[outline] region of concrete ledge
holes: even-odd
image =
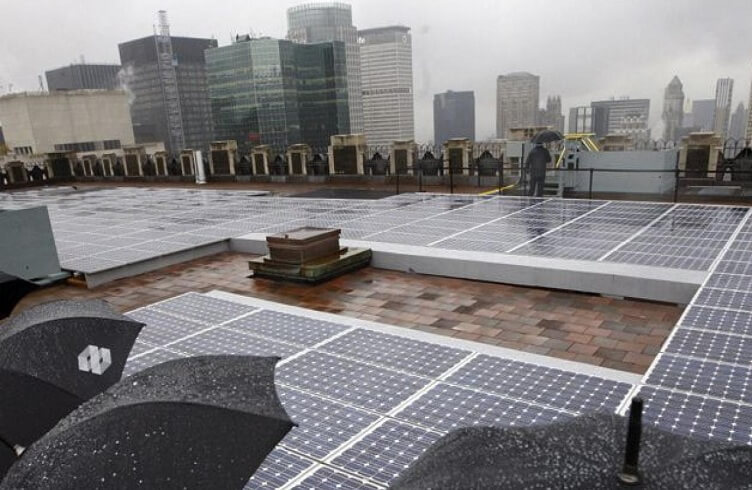
[[[480,252],[458,251],[398,244],[352,240],[340,240],[343,246],[371,248],[373,252],[372,267],[432,275],[535,287],[549,288],[683,304],[688,304],[707,275],[705,271],[692,271],[616,263],[574,260]],[[264,233],[254,233],[231,239],[230,245],[231,250],[245,253],[268,254]]]
[[[115,280],[149,272],[165,267],[219,253],[230,251],[230,246],[228,240],[223,240],[218,242],[178,252],[149,259],[94,273],[85,273],[84,276],[86,281],[87,287],[91,289]]]

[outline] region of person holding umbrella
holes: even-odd
[[[528,196],[542,197],[544,188],[547,165],[552,159],[550,152],[542,145],[551,142],[563,140],[562,134],[556,131],[548,130],[543,130],[535,135],[530,141],[534,146],[528,155],[526,162],[526,168],[530,179],[528,191]]]
[[[547,164],[552,161],[550,153],[541,143],[535,143],[535,145],[528,155],[526,162],[526,167],[529,177],[528,196],[542,197],[545,181]]]

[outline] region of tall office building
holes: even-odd
[[[307,3],[287,9],[288,31],[288,39],[294,42],[304,44],[337,41],[345,43],[347,73],[349,117],[352,133],[362,133],[364,129],[364,121],[361,78],[361,67],[357,28],[352,23],[352,13],[350,5],[336,2]]]
[[[526,72],[519,72],[506,75],[500,75],[497,79],[497,115],[496,128],[497,138],[508,138],[510,128],[521,127],[529,127],[537,125],[539,103],[539,77]]]
[[[333,42],[302,45],[290,41],[267,38],[255,39],[246,36],[237,38],[233,44],[206,50],[208,83],[215,137],[220,140],[231,139],[236,140],[241,151],[246,152],[258,144],[270,145],[278,152],[284,152],[291,144],[304,143],[320,148],[329,145],[331,135],[349,133],[349,116],[347,102],[346,56],[344,42]]]
[[[702,99],[692,101],[692,126],[698,127],[700,131],[712,131],[714,127],[714,123],[715,99]]]
[[[473,91],[447,91],[447,92],[434,95],[433,107],[434,125],[434,144],[442,144],[452,138],[467,138],[475,141],[475,100]]]
[[[570,107],[568,123],[568,133],[593,133],[593,108],[589,106]]]
[[[729,78],[723,78],[717,80],[713,122],[713,130],[724,138],[728,131],[731,109],[733,90],[733,79]]]
[[[745,133],[748,116],[747,111],[743,103],[740,102],[731,117],[729,126],[728,137],[739,140],[745,138]]]
[[[540,110],[538,124],[542,126],[547,126],[556,131],[563,133],[564,131],[565,119],[562,113],[561,97],[557,95],[558,96],[551,96],[547,97],[546,105],[545,109]]]
[[[750,93],[747,108],[747,121],[746,125],[745,138],[748,140],[752,140],[752,82],[750,88]]]
[[[664,125],[663,139],[666,141],[676,141],[679,134],[679,129],[683,127],[684,105],[685,97],[682,84],[678,77],[675,75],[664,91],[663,109],[662,118]]]
[[[594,132],[600,137],[613,134],[631,136],[636,140],[646,140],[650,138],[650,130],[648,126],[650,99],[635,99],[623,98],[591,102],[593,117],[598,122],[594,122]]]
[[[120,59],[123,66],[123,82],[132,99],[131,110],[136,143],[159,141],[164,142],[167,149],[174,154],[185,148],[198,149],[207,149],[212,139],[211,111],[208,99],[204,50],[217,46],[217,41],[213,39],[178,37],[171,36],[165,15],[160,11],[160,26],[157,34],[119,44]]]
[[[120,87],[120,83],[118,75],[122,66],[114,64],[73,64],[48,71],[45,72],[47,86],[49,91],[61,90],[71,90],[94,89],[112,90]]]
[[[397,140],[410,140],[414,138],[413,78],[412,67],[412,48],[410,28],[402,26],[389,26],[358,31],[360,51],[363,110],[365,132],[368,143],[375,144],[389,144]]]

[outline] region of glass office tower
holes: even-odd
[[[253,39],[245,36],[230,45],[206,51],[209,92],[216,139],[235,139],[241,151],[246,152],[256,145],[267,144],[282,152],[291,144],[306,143],[315,147],[327,147],[331,134],[349,133],[345,52],[343,43],[338,42],[301,45],[288,41],[267,38]]]

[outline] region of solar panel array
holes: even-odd
[[[319,488],[371,489],[386,487],[429,446],[449,430],[460,427],[480,424],[522,426],[567,419],[583,412],[617,410],[631,389],[632,384],[494,356],[355,326],[347,319],[322,320],[304,312],[295,315],[270,306],[258,307],[194,293],[190,293],[127,313],[146,324],[126,365],[125,376],[167,360],[185,356],[218,353],[282,356],[276,377],[280,399],[293,420],[298,423],[249,481],[247,488]]]
[[[455,250],[518,254],[568,259],[596,260],[706,271],[748,209],[727,206],[675,205],[651,203],[549,199],[517,197],[421,194],[404,194],[380,200],[340,200],[268,197],[249,191],[229,191],[153,188],[107,188],[82,191],[38,190],[0,194],[0,209],[13,209],[43,205],[48,207],[61,264],[66,269],[87,273],[95,273],[220,242],[250,233],[274,233],[302,226],[335,227],[342,229],[342,238]]]
[[[733,211],[724,220],[719,220],[716,226],[720,233],[728,233],[732,239],[712,268],[711,273],[703,286],[698,291],[645,377],[639,391],[646,401],[644,420],[665,429],[692,436],[727,440],[737,443],[752,444],[752,294],[752,220],[746,218],[740,225],[729,231]]]

